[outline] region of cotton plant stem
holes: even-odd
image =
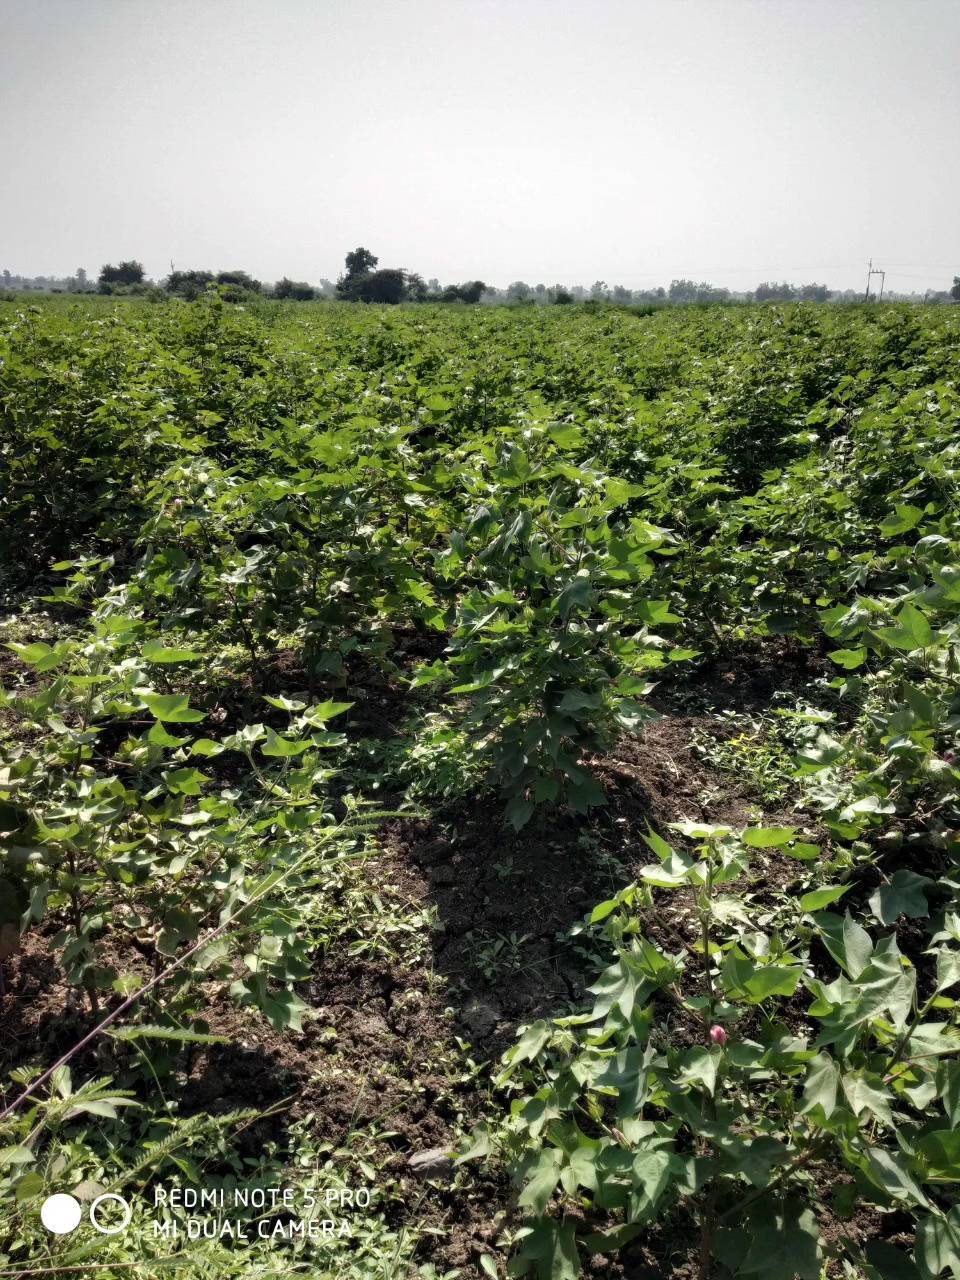
[[[824,1143],[822,1139],[816,1141],[780,1172],[778,1176],[766,1187],[758,1189],[741,1200],[719,1215],[716,1222],[721,1223],[734,1215],[739,1215],[754,1203],[778,1188],[795,1172],[804,1167],[821,1154]]]
[[[709,1280],[712,1268],[713,1242],[717,1220],[715,1211],[716,1189],[715,1185],[708,1189],[701,1219],[701,1228],[698,1275],[698,1280]]]
[[[915,1020],[903,1034],[895,1049],[893,1055],[888,1064],[888,1074],[900,1062],[908,1047],[911,1039],[915,1031],[929,1011],[940,992],[939,986],[918,1012]]]

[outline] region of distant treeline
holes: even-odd
[[[103,266],[96,281],[90,281],[82,267],[71,277],[28,277],[2,271],[2,289],[8,293],[30,291],[142,296],[158,300],[176,296],[190,301],[212,291],[235,303],[259,297],[308,301],[318,299],[395,304],[402,302],[565,305],[588,302],[651,306],[771,301],[856,302],[864,298],[860,290],[833,291],[824,283],[793,285],[787,282],[761,282],[753,291],[741,292],[687,279],[674,279],[667,288],[633,289],[599,280],[590,287],[536,284],[518,280],[501,289],[479,280],[443,285],[435,278],[425,281],[420,274],[401,268],[380,268],[377,256],[361,246],[346,255],[345,270],[335,284],[323,278],[318,285],[286,278],[267,285],[241,270],[172,269],[169,275],[157,282],[147,279],[142,264],[134,259]],[[960,275],[949,289],[912,293],[885,292],[889,301],[948,303],[960,301]]]

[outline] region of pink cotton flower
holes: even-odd
[[[712,1043],[722,1047],[726,1044],[728,1036],[726,1031],[721,1025],[712,1025],[709,1031],[709,1037]]]

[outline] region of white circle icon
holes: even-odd
[[[72,1232],[79,1224],[81,1217],[81,1205],[71,1194],[59,1193],[47,1198],[41,1206],[40,1215],[42,1223],[51,1233],[62,1235]]]
[[[118,1194],[112,1193],[104,1193],[94,1199],[90,1205],[89,1214],[91,1225],[100,1233],[106,1235],[113,1235],[123,1231],[129,1225],[132,1215],[132,1209],[128,1202]],[[98,1219],[97,1214],[98,1207],[107,1202],[115,1202],[121,1206],[121,1220],[117,1223],[106,1226],[102,1225]]]

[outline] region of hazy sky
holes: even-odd
[[[861,287],[869,255],[888,270],[887,287],[903,290],[947,287],[960,264],[960,0],[0,0],[0,267],[27,273],[97,272],[104,261],[137,256],[155,278],[177,267],[245,268],[263,279],[337,277],[346,250],[366,244],[385,266],[402,266],[448,282],[478,277],[502,286],[513,280],[648,286],[686,275],[741,289],[773,277]]]

